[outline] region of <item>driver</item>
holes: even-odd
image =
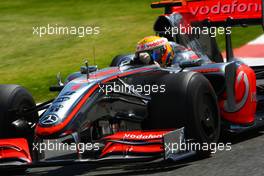
[[[147,64],[145,65],[153,64],[160,65],[158,66],[165,67],[170,66],[173,64],[178,63],[185,60],[196,59],[200,58],[194,53],[194,52],[185,48],[185,47],[174,42],[168,42],[167,38],[156,36],[149,36],[144,38],[138,42],[135,55],[135,59],[141,64]]]

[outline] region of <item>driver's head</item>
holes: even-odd
[[[159,63],[161,66],[165,66],[170,64],[173,56],[173,53],[172,48],[170,44],[166,38],[157,36],[148,36],[139,41],[137,45],[136,52],[136,56],[142,63],[147,64],[152,64],[155,62]]]

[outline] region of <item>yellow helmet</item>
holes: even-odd
[[[173,57],[173,53],[172,48],[170,44],[167,39],[167,38],[156,36],[148,36],[139,41],[137,45],[136,51],[136,55],[137,57],[138,55],[142,62],[147,63],[149,59],[149,61],[155,61],[159,63],[159,64],[166,65],[170,64]],[[151,58],[147,58],[144,54],[144,57],[140,57],[141,52],[142,53],[148,53],[150,57]],[[148,59],[147,61],[145,60]]]

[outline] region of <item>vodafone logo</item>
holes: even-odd
[[[161,135],[150,134],[146,135],[140,134],[139,135],[133,134],[125,134],[123,138],[126,139],[139,139],[137,140],[144,139],[159,139],[163,137],[163,135],[159,134]]]
[[[240,0],[241,1],[236,0],[231,3],[224,3],[220,1],[217,0],[215,5],[206,6],[208,5],[202,6],[198,6],[194,8],[190,6],[190,10],[193,15],[197,15],[198,13],[202,15],[213,14],[225,14],[240,13],[244,13],[248,11],[259,12],[260,12],[262,8],[260,4],[256,2],[248,2]],[[213,0],[212,2],[214,2]]]
[[[237,76],[237,77],[236,81],[238,85],[241,82],[243,82],[245,86],[245,89],[244,94],[240,102],[236,102],[235,106],[232,109],[228,106],[227,101],[227,99],[224,103],[224,108],[226,112],[235,112],[239,110],[243,107],[244,107],[245,104],[249,96],[250,91],[249,90],[249,81],[248,77],[246,73],[242,71],[240,71]],[[252,98],[251,99],[252,101]]]

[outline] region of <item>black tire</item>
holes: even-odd
[[[110,65],[110,67],[120,66],[122,62],[127,61],[131,61],[132,60],[134,55],[129,54],[127,55],[118,55],[114,57]]]
[[[216,95],[209,81],[200,73],[188,72],[181,72],[181,73],[165,75],[157,81],[160,84],[164,84],[166,89],[165,93],[160,93],[152,94],[152,99],[149,105],[149,121],[147,122],[150,128],[155,129],[165,129],[185,127],[185,134],[187,139],[193,139],[197,143],[205,143],[209,144],[218,142],[220,133],[220,118]],[[198,150],[199,155],[208,156],[211,152]]]
[[[18,134],[12,125],[12,122],[20,118],[24,119],[30,122],[33,122],[35,118],[39,118],[37,113],[31,113],[24,117],[19,117],[11,111],[9,110],[19,109],[17,110],[22,110],[26,108],[31,108],[36,106],[35,102],[31,95],[27,90],[20,86],[16,85],[0,85],[0,100],[1,98],[0,105],[0,136],[1,138],[20,137],[20,134]]]
[[[13,110],[16,109],[20,111],[24,109],[36,107],[36,104],[31,94],[24,88],[18,85],[0,85],[0,138],[26,138],[28,142],[32,158],[34,161],[37,160],[43,156],[38,153],[38,151],[32,151],[34,139],[34,129],[29,129],[25,131],[17,131],[17,130],[12,124],[15,120],[20,119],[26,120],[26,121],[34,123],[38,120],[38,114],[39,113],[35,112],[30,113],[25,116],[21,117],[15,113],[9,110]]]

